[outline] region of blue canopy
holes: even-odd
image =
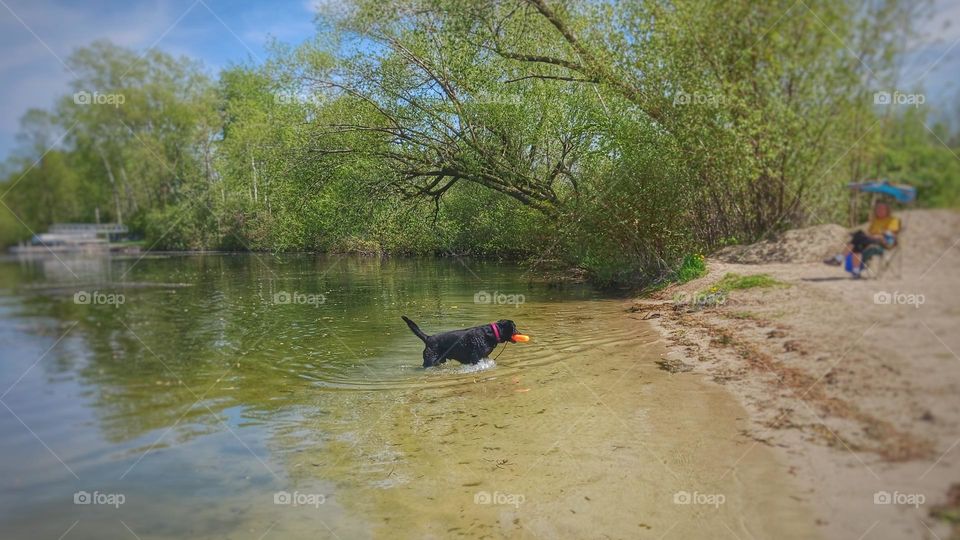
[[[869,181],[857,183],[851,183],[847,186],[854,191],[886,195],[892,197],[897,201],[903,203],[907,203],[915,201],[916,197],[916,188],[905,185],[899,185],[891,184],[885,180]]]

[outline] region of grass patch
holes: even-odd
[[[685,283],[698,278],[706,274],[706,269],[705,256],[698,254],[691,254],[684,257],[680,267],[676,273],[676,280],[680,283]]]
[[[784,286],[788,284],[779,281],[766,274],[759,274],[743,276],[736,274],[728,273],[719,281],[713,286],[725,291],[763,287]]]
[[[728,273],[716,283],[701,294],[707,294],[716,293],[725,294],[733,290],[787,286],[788,284],[777,280],[766,274],[759,274],[743,276],[738,274]]]
[[[960,525],[960,508],[939,507],[932,510],[931,512],[931,516],[955,525]]]

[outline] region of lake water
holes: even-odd
[[[808,517],[774,456],[741,435],[745,414],[721,389],[690,376],[665,374],[654,364],[666,351],[653,329],[625,312],[623,300],[609,299],[585,286],[552,287],[532,282],[518,266],[454,259],[377,259],[346,257],[211,254],[147,257],[4,259],[0,263],[0,524],[2,538],[465,538],[810,537]],[[414,319],[427,333],[478,325],[502,318],[513,319],[532,342],[508,345],[477,367],[452,362],[432,371],[420,368],[422,345],[399,318],[402,313]]]

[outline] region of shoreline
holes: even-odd
[[[960,480],[960,408],[955,398],[960,392],[960,348],[958,299],[960,254],[956,242],[960,235],[960,214],[946,211],[918,211],[911,213],[911,228],[903,238],[902,273],[873,280],[848,280],[841,269],[816,262],[737,264],[708,258],[708,273],[697,280],[671,286],[635,302],[627,309],[657,328],[669,351],[659,365],[677,377],[696,377],[730,392],[749,413],[746,435],[755,441],[741,459],[762,445],[771,448],[800,487],[793,499],[812,508],[817,530],[826,538],[950,538],[951,523],[931,516],[945,506],[951,513],[957,506],[956,495],[947,496],[952,484]],[[698,306],[677,300],[707,293],[727,274],[770,276],[773,285],[730,291],[721,303]]]

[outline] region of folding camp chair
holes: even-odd
[[[878,278],[892,271],[898,279],[902,277],[902,265],[903,237],[907,228],[905,219],[908,214],[899,220],[900,225],[895,244],[889,248],[876,245],[867,247],[861,255],[863,267],[861,273],[862,277]],[[853,193],[850,209],[850,221],[852,226],[860,220],[858,193],[872,193],[870,208],[874,206],[878,197],[885,196],[905,205],[911,204],[916,201],[916,188],[910,186],[890,184],[886,179],[848,184]]]
[[[900,229],[895,244],[891,247],[885,247],[877,245],[873,245],[866,248],[861,255],[862,259],[862,267],[861,276],[866,278],[877,279],[889,273],[894,277],[898,279],[902,278],[902,250],[901,246],[905,229],[901,219]]]

